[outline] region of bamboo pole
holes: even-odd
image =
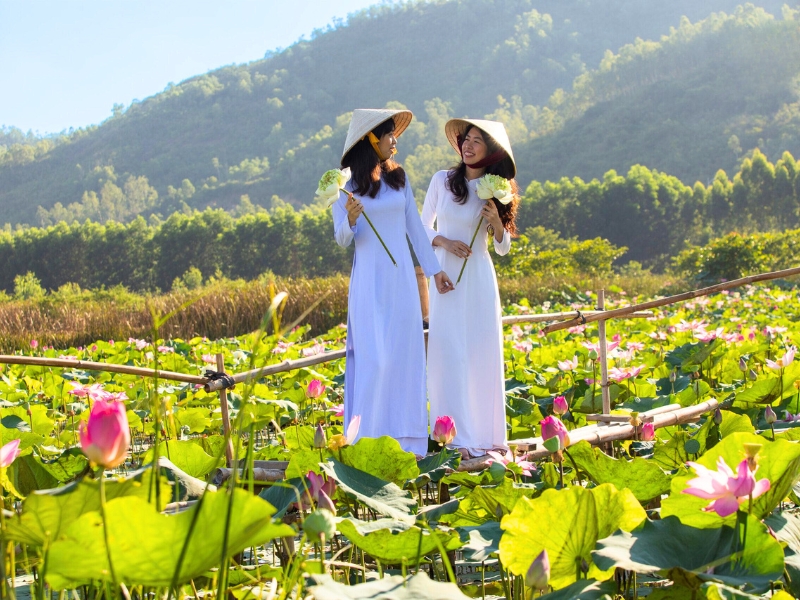
[[[223,431],[226,442],[225,452],[227,464],[230,466],[232,464],[234,455],[231,434],[231,429],[226,387],[219,388],[219,395],[223,427]],[[222,353],[216,353],[216,364],[218,372],[224,372],[224,359]]]
[[[198,384],[203,384],[207,381],[204,377],[168,371],[163,371],[140,367],[99,362],[85,361],[77,359],[61,359],[12,355],[0,355],[0,363],[65,368],[114,372],[145,377],[157,377],[163,379]]]
[[[635,312],[659,307],[715,293],[753,283],[800,275],[800,267],[788,269],[750,276],[704,288],[626,307],[609,311],[599,314],[585,315],[585,322],[590,322],[615,318],[623,318]],[[549,325],[542,330],[545,334],[571,327],[582,323],[583,319],[576,318],[571,320]]]
[[[606,415],[610,414],[611,407],[610,402],[610,392],[608,384],[607,344],[606,333],[606,320],[601,320],[599,324],[599,356],[601,371],[601,386],[602,408],[602,414]],[[598,311],[604,311],[604,288],[598,291],[598,301],[597,305]],[[594,403],[594,396],[591,401]],[[592,404],[593,409],[595,404]]]

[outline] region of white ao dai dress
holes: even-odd
[[[485,450],[506,446],[505,393],[501,307],[496,276],[488,246],[487,224],[484,220],[461,279],[453,292],[441,295],[431,292],[430,303],[427,376],[431,425],[438,416],[450,415],[454,420],[458,431],[452,445],[468,449],[472,455],[484,454]],[[476,194],[477,180],[468,181],[468,198],[464,204],[458,204],[446,186],[447,171],[440,171],[432,177],[423,208],[422,220],[431,241],[438,235],[469,244],[479,221],[484,202]],[[434,251],[442,267],[455,284],[464,260],[438,246]],[[492,236],[495,253],[505,255],[510,249],[510,234],[506,230],[500,243]]]
[[[394,190],[383,182],[376,198],[356,196],[397,262],[396,268],[362,214],[350,228],[345,205],[347,197],[343,192],[333,207],[335,238],[338,244],[345,247],[355,240],[355,252],[349,287],[346,353],[345,392],[345,427],[356,414],[361,416],[359,437],[377,437],[388,435],[398,440],[404,450],[422,455],[427,452],[428,436],[425,379],[425,354],[420,301],[415,271],[406,239],[407,234],[420,264],[429,278],[441,270],[423,226],[408,181],[403,189]],[[348,182],[347,189],[352,191],[352,182]]]

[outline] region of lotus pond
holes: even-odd
[[[3,364],[0,384],[3,597],[80,598],[790,598],[800,595],[800,360],[794,361],[794,344],[800,338],[800,294],[792,288],[751,287],[671,306],[649,319],[609,321],[609,378],[613,412],[635,420],[639,412],[679,403],[684,408],[714,398],[722,409],[693,423],[655,429],[654,440],[613,442],[605,452],[584,442],[556,444],[556,451],[544,460],[528,461],[513,442],[542,435],[540,421],[558,416],[568,431],[587,425],[586,415],[601,411],[597,327],[582,326],[542,337],[537,326],[506,327],[507,429],[512,453],[499,455],[473,472],[459,471],[459,451],[431,442],[431,452],[420,461],[389,437],[353,442],[349,424],[342,423],[343,359],[239,384],[227,395],[232,428],[229,438],[223,435],[220,395],[206,393],[199,386],[113,373]],[[301,326],[280,337],[263,332],[215,341],[200,339],[99,341],[86,348],[41,348],[33,339],[28,355],[75,358],[201,375],[221,352],[228,374],[342,348],[347,330],[340,326],[312,340]],[[116,423],[128,421],[130,451],[102,453],[103,444],[127,442],[128,430],[102,441],[92,424],[98,405],[123,403]],[[562,304],[509,307],[510,314],[589,308],[597,301],[590,293],[577,293]],[[285,478],[275,482],[261,480],[258,461],[286,461]],[[621,293],[606,301],[609,307],[633,302]],[[234,465],[222,472],[229,443]]]

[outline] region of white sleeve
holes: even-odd
[[[343,247],[347,247],[353,240],[362,216],[359,215],[355,225],[351,227],[349,224],[348,214],[345,206],[348,196],[344,192],[340,192],[339,198],[334,203],[332,207],[335,239],[338,244]]]
[[[438,180],[438,172],[432,178],[427,191],[422,212],[422,224],[431,243],[439,235],[438,231],[434,228],[438,210],[439,192],[440,186]]]
[[[418,261],[426,276],[430,277],[442,270],[420,218],[410,185],[407,180],[405,188],[406,202],[405,210],[406,232],[411,243]]]
[[[510,234],[508,230],[504,229],[503,237],[502,241],[498,242],[493,234],[492,238],[496,254],[503,256],[507,254],[510,250],[511,246],[511,238]]]

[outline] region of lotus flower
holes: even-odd
[[[764,418],[767,424],[772,425],[777,420],[777,416],[772,407],[768,405],[765,410]]]
[[[559,418],[553,416],[549,416],[540,421],[542,433],[542,437],[544,441],[557,436],[559,440],[559,448],[562,449],[568,446],[570,443],[568,431]]]
[[[568,412],[569,408],[568,404],[564,396],[555,396],[553,403],[553,412],[560,417]]]
[[[124,462],[130,443],[130,432],[125,407],[121,402],[98,399],[93,405],[87,422],[82,424],[80,430],[80,442],[83,453],[93,462],[105,468],[113,468]]]
[[[714,511],[721,517],[726,517],[736,512],[741,504],[752,498],[756,498],[770,489],[770,481],[766,478],[756,481],[755,476],[755,471],[749,471],[747,458],[738,465],[736,476],[725,462],[724,457],[719,457],[717,463],[718,471],[713,471],[698,463],[688,462],[687,465],[693,468],[697,473],[698,477],[689,481],[688,486],[683,492],[704,499],[713,500],[708,506],[704,507],[704,511],[709,512]]]
[[[509,180],[498,175],[486,174],[478,180],[477,185],[476,192],[479,198],[483,200],[488,200],[494,198],[505,205],[510,203],[513,199],[513,192]]]
[[[104,390],[101,384],[97,384],[97,383],[86,386],[76,382],[71,382],[73,389],[69,390],[68,393],[77,397],[84,398],[88,398],[93,401],[102,400],[107,400],[107,396],[109,393]]]
[[[792,346],[787,349],[785,353],[781,358],[776,361],[774,361],[767,359],[766,362],[767,366],[775,370],[779,370],[783,368],[787,367],[793,362],[795,355],[796,351],[795,347]]]
[[[685,320],[681,320],[679,324],[675,326],[676,331],[681,332],[692,331],[705,330],[708,324],[704,321],[700,320],[693,320],[690,322],[686,322]]]
[[[332,451],[336,451],[348,445],[352,445],[356,440],[360,426],[361,416],[356,414],[351,420],[347,428],[345,435],[339,434],[332,436],[331,437],[328,442],[328,448]]]
[[[322,395],[325,391],[325,386],[320,380],[314,379],[308,384],[306,392],[306,396],[310,398],[317,398]]]
[[[312,471],[308,473],[307,477],[309,482],[308,491],[302,498],[301,503],[303,508],[307,509],[312,506],[312,501],[320,508],[327,509],[336,515],[336,510],[333,502],[331,498],[334,494],[336,490],[336,483],[332,478],[326,481],[323,475],[319,475]]]
[[[645,346],[644,343],[640,342],[635,342],[629,341],[626,343],[626,347],[630,350],[636,351],[640,351],[644,350]]]
[[[616,367],[609,369],[608,374],[609,379],[616,382],[620,382],[629,378],[635,378],[643,370],[645,365],[640,365],[635,367],[626,367],[618,368]]]
[[[574,370],[578,368],[578,360],[577,355],[574,355],[572,360],[568,359],[564,361],[558,361],[558,367],[563,371],[569,371]]]
[[[491,464],[495,462],[499,463],[506,467],[509,464],[516,464],[521,468],[523,475],[530,476],[532,471],[536,471],[536,465],[526,460],[526,455],[519,456],[515,456],[513,452],[509,449],[504,454],[494,451],[488,451],[487,453],[491,458],[487,460],[487,464]]]
[[[335,169],[329,170],[324,173],[319,181],[318,188],[316,191],[316,195],[326,202],[326,206],[331,206],[338,198],[340,190],[342,190],[351,177],[351,172],[349,167],[344,169]]]
[[[535,558],[525,575],[525,584],[532,589],[539,591],[547,590],[549,582],[551,569],[548,555],[546,549],[543,549],[541,553]]]
[[[655,438],[655,428],[653,422],[648,422],[643,425],[641,432],[641,437],[640,435],[642,441],[653,441]]]
[[[21,441],[17,439],[9,442],[0,448],[0,468],[4,468],[10,466],[20,453],[19,446]]]
[[[314,440],[313,444],[315,449],[323,449],[327,447],[327,442],[326,435],[321,423],[318,423],[315,432]]]
[[[450,416],[439,416],[436,420],[432,434],[432,438],[442,446],[452,443],[457,433],[455,422]]]
[[[202,354],[202,361],[207,364],[214,365],[216,365],[216,356],[212,354]]]
[[[328,412],[332,412],[335,417],[344,417],[344,404],[340,403],[332,406],[328,408]]]

